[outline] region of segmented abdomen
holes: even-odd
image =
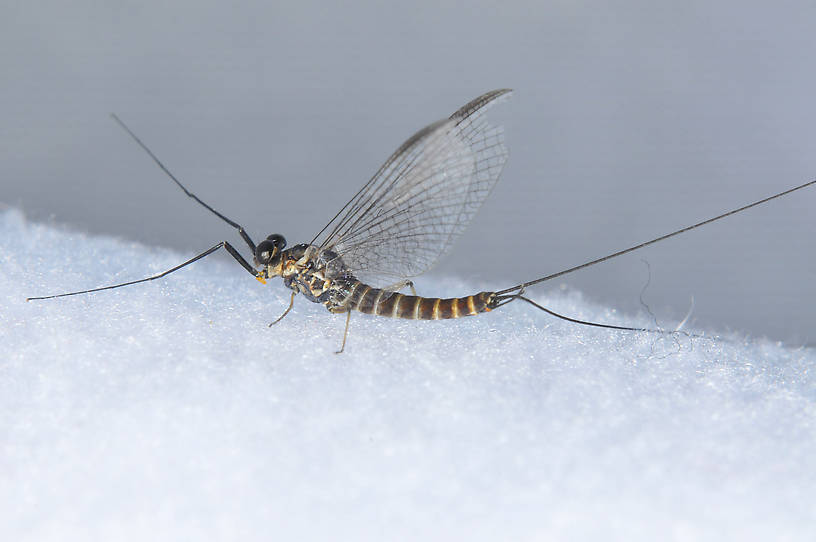
[[[359,311],[363,313],[398,318],[431,320],[456,318],[473,315],[491,310],[488,306],[490,299],[494,294],[490,292],[484,292],[461,298],[429,298],[403,294],[371,287],[359,282],[350,288],[350,293],[346,301],[346,305],[349,309]]]

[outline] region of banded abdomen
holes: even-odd
[[[358,281],[350,288],[350,292],[344,304],[350,310],[356,310],[368,314],[398,318],[431,320],[456,318],[473,315],[492,310],[489,305],[495,294],[491,292],[484,292],[461,298],[428,298],[419,296],[405,295],[395,292],[372,287]]]

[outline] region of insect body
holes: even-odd
[[[285,240],[281,235],[273,234],[256,248],[255,264],[262,267],[257,278],[262,281],[277,276],[282,278],[285,286],[293,290],[292,301],[298,292],[312,302],[324,304],[331,313],[347,313],[347,325],[352,310],[367,314],[407,319],[439,320],[474,315],[492,310],[497,304],[497,294],[489,291],[461,298],[431,298],[397,293],[394,288],[375,288],[358,279],[338,254],[329,249],[321,250],[315,245],[300,244],[284,250]],[[288,310],[273,324],[280,320],[291,308],[291,302]],[[402,284],[413,287],[409,280]]]
[[[191,193],[158,159],[118,117],[113,117],[172,180],[190,197],[237,230],[253,255],[254,267],[229,243],[224,241],[172,269],[151,277],[94,289],[28,299],[42,299],[94,292],[158,279],[223,248],[260,282],[279,276],[292,292],[289,307],[273,324],[288,314],[298,293],[313,302],[324,304],[330,312],[347,314],[342,350],[345,346],[351,311],[399,318],[431,320],[456,318],[490,311],[515,300],[522,300],[549,314],[575,323],[613,329],[654,332],[658,330],[609,325],[578,320],[555,313],[522,295],[528,287],[599,263],[672,237],[814,184],[815,180],[640,244],[556,273],[495,292],[483,292],[459,298],[428,298],[400,293],[400,289],[413,286],[409,278],[425,272],[449,249],[471,220],[496,183],[508,156],[501,127],[491,125],[484,114],[491,106],[510,94],[509,88],[487,92],[465,105],[448,118],[432,123],[415,134],[399,147],[376,173],[310,242],[287,248],[283,235],[272,234],[256,246],[242,226],[223,215]]]
[[[496,293],[484,292],[462,298],[441,299],[402,294],[390,289],[376,288],[368,285],[356,278],[333,251],[321,251],[312,245],[301,244],[281,252],[273,257],[262,272],[263,279],[280,275],[285,285],[296,293],[301,293],[311,301],[324,304],[331,313],[345,313],[354,310],[367,314],[397,318],[433,320],[456,318],[490,311],[495,305]]]

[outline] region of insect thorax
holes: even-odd
[[[333,312],[343,307],[351,287],[359,281],[346,266],[338,255],[330,250],[321,250],[313,245],[301,244],[292,247],[282,252],[280,266],[269,270],[270,275],[278,274],[282,277],[285,286],[303,295],[311,301],[324,304]]]

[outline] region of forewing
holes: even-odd
[[[509,88],[486,93],[464,106],[448,118],[429,125],[410,138],[392,155],[372,178],[321,232],[328,232],[319,247],[333,250],[356,276],[372,285],[383,287],[402,279],[419,275],[430,268],[464,230],[496,183],[508,156],[503,140],[503,128],[489,124],[484,113],[489,106],[510,93]]]

